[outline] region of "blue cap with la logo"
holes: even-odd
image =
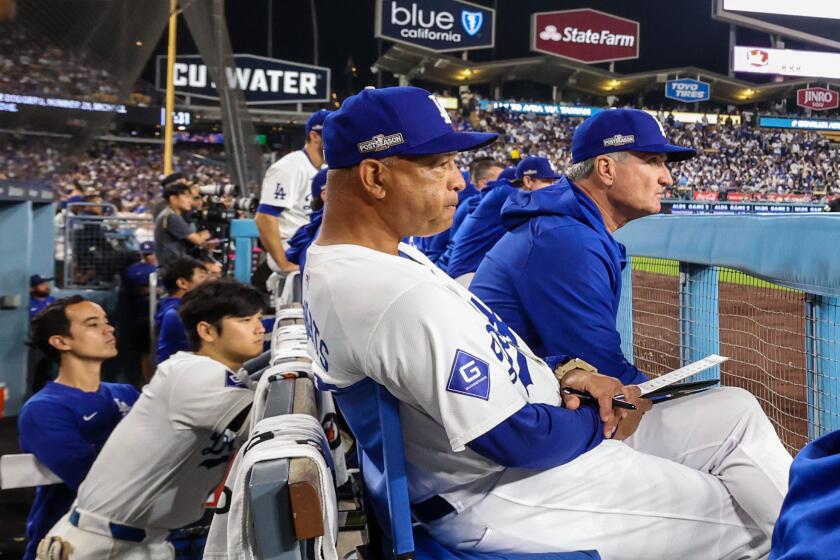
[[[668,161],[681,161],[694,157],[696,153],[695,149],[671,145],[666,138],[663,126],[653,115],[639,109],[612,109],[601,111],[588,118],[576,128],[572,142],[572,160],[576,163],[604,154],[622,151],[630,151],[666,154]]]
[[[325,120],[323,134],[326,160],[330,169],[344,168],[356,165],[365,159],[379,159],[395,155],[427,155],[472,150],[488,144],[498,138],[494,133],[461,132],[454,130],[449,116],[438,100],[429,91],[414,87],[390,87],[380,89],[368,88],[344,101],[340,109],[329,114]]]

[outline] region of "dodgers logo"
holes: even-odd
[[[483,13],[479,11],[473,12],[465,10],[462,10],[461,15],[461,23],[464,30],[469,36],[474,36],[480,32],[483,25]]]
[[[476,298],[472,298],[471,302],[475,308],[483,314],[487,320],[485,328],[491,339],[491,350],[504,368],[506,366],[511,383],[521,382],[527,392],[529,385],[533,384],[526,358],[517,346],[515,335],[505,323],[491,310]]]
[[[225,386],[226,387],[248,388],[244,382],[240,381],[236,374],[228,370],[226,373]]]
[[[447,385],[447,391],[478,398],[488,400],[490,388],[489,365],[484,361],[461,350],[457,350]]]

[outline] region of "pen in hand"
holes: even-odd
[[[571,394],[580,397],[581,400],[585,402],[598,402],[590,393],[569,387],[563,387],[561,390],[567,394]],[[612,402],[613,407],[631,410],[637,410],[636,406],[625,401],[614,398],[613,397]]]

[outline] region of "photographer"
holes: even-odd
[[[170,182],[164,181],[164,199],[168,205],[158,215],[155,221],[155,227],[154,234],[157,260],[160,266],[165,266],[173,260],[187,255],[188,251],[191,247],[204,247],[210,238],[210,234],[208,230],[195,231],[185,219],[184,214],[192,210],[194,202],[191,187],[181,175],[175,180]]]

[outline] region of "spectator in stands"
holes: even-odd
[[[25,403],[18,418],[21,450],[32,455],[62,480],[57,484],[39,486],[27,522],[26,534],[28,541],[24,559],[34,559],[38,543],[49,530],[69,509],[75,498],[78,488],[113,429],[138,398],[138,391],[129,385],[101,382],[101,368],[104,361],[117,355],[114,330],[101,306],[78,296],[59,300],[46,307],[31,323],[30,344],[59,365],[59,374],[54,382],[50,382]]]
[[[663,188],[673,182],[665,162],[685,160],[695,154],[695,150],[669,145],[655,117],[636,109],[617,109],[598,113],[579,126],[573,139],[574,165],[568,170],[568,179],[534,192],[524,191],[512,194],[502,213],[503,223],[509,231],[484,258],[469,288],[503,318],[540,356],[564,356],[583,359],[599,371],[617,378],[625,385],[645,382],[646,376],[626,360],[621,349],[616,323],[621,287],[622,271],[626,264],[625,248],[612,237],[613,232],[631,220],[658,212]]]
[[[452,251],[446,271],[453,278],[466,287],[470,282],[481,261],[487,253],[506,232],[501,219],[501,211],[510,194],[515,192],[515,188],[520,187],[527,191],[535,191],[553,184],[560,177],[547,158],[532,156],[522,160],[515,169],[516,186],[506,181],[494,182],[484,191],[476,209],[467,218],[456,234],[452,244]]]
[[[310,206],[311,210],[309,223],[299,228],[289,241],[289,247],[286,251],[286,257],[289,262],[299,265],[301,272],[305,267],[306,251],[316,237],[321,224],[323,213],[325,191],[328,168],[323,168],[312,179]]]
[[[55,298],[50,295],[51,291],[50,282],[54,278],[48,278],[37,274],[30,277],[30,290],[29,313],[29,319],[31,320],[46,307],[55,301]]]
[[[186,256],[190,247],[203,247],[210,238],[210,233],[206,230],[194,231],[184,218],[183,214],[190,211],[193,206],[192,194],[189,185],[182,176],[168,181],[164,188],[164,199],[168,205],[158,215],[155,220],[155,230],[154,234],[157,260],[160,266],[166,266],[174,260]]]
[[[201,262],[190,257],[181,257],[169,263],[163,270],[162,282],[168,295],[162,299],[155,317],[155,324],[158,337],[156,356],[157,364],[161,363],[177,352],[189,349],[189,340],[178,313],[183,296],[208,280],[207,270]]]
[[[42,542],[52,544],[56,558],[90,558],[174,558],[171,546],[166,540],[169,532],[199,520],[204,512],[206,499],[224,478],[227,465],[247,433],[254,395],[241,364],[262,353],[264,329],[261,321],[266,304],[264,297],[251,286],[223,280],[203,284],[185,296],[180,314],[188,333],[191,352],[182,352],[162,363],[130,413],[108,440],[80,487],[72,512],[59,520]]]
[[[298,266],[288,261],[284,252],[289,248],[289,241],[297,230],[309,222],[309,200],[312,180],[324,163],[324,147],[322,135],[323,123],[330,111],[320,110],[310,116],[305,126],[306,140],[302,150],[292,152],[279,159],[267,170],[263,181],[260,202],[255,219],[259,232],[261,242],[268,255],[268,266],[276,273],[284,274],[297,270]]]

